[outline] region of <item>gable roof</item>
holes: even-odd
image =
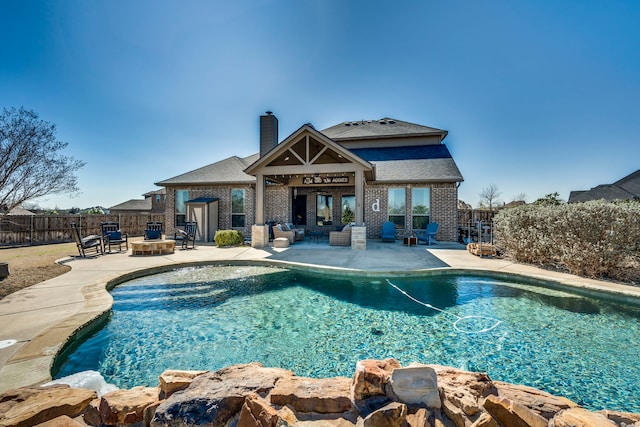
[[[374,139],[392,137],[427,136],[440,135],[440,140],[444,139],[448,132],[444,130],[438,129],[386,117],[378,120],[365,120],[341,123],[323,130],[321,132],[330,138],[336,141],[358,139]]]
[[[603,199],[608,201],[619,200],[627,200],[640,199],[640,170],[626,176],[613,184],[605,184],[597,186],[585,191],[571,191],[568,201],[568,203],[572,203]]]
[[[215,183],[217,184],[250,183],[256,182],[254,177],[245,173],[244,169],[259,159],[259,154],[257,153],[243,158],[235,156],[216,162],[186,173],[155,183],[155,185],[162,186],[190,185],[194,184],[199,185]]]
[[[305,124],[272,149],[262,157],[245,169],[245,172],[251,174],[262,168],[268,168],[276,163],[280,163],[277,158],[285,156],[284,160],[291,159],[292,165],[279,165],[282,167],[299,167],[302,165],[310,166],[314,163],[321,161],[326,153],[331,153],[325,161],[340,163],[349,163],[358,165],[361,169],[372,170],[372,164],[354,154],[352,150],[348,150],[325,135],[319,132],[311,125]],[[309,136],[322,148],[316,153],[309,151],[309,146],[305,145],[300,152],[296,152],[295,147],[297,143],[302,143],[303,137]],[[297,163],[293,164],[294,158]]]
[[[376,175],[376,182],[460,182],[464,179],[445,144],[434,145],[399,147],[370,148],[352,149],[354,153],[375,165]]]
[[[116,205],[109,208],[109,210],[135,210],[139,211],[148,210],[150,211],[152,208],[152,202],[150,198],[144,199],[132,199],[122,203]]]

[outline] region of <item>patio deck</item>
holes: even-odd
[[[111,307],[112,299],[106,288],[109,283],[150,271],[187,264],[226,262],[254,262],[308,269],[330,270],[347,274],[352,273],[401,275],[412,274],[438,269],[487,271],[528,276],[545,280],[549,280],[584,289],[611,292],[628,299],[640,298],[640,288],[582,278],[514,263],[507,260],[476,257],[467,252],[464,246],[457,243],[442,242],[433,246],[404,246],[401,241],[391,243],[369,240],[365,251],[357,251],[347,247],[328,246],[328,240],[318,242],[306,240],[282,249],[266,248],[260,249],[248,247],[218,248],[214,246],[198,245],[195,250],[176,250],[174,254],[143,257],[132,256],[131,251],[109,254],[92,258],[75,258],[64,261],[73,268],[68,273],[14,293],[0,301],[0,343],[7,340],[17,340],[16,344],[0,348],[0,392],[13,388],[41,383],[49,380],[51,366],[56,355],[73,333],[79,330],[86,332],[91,328],[82,329],[83,325],[104,315]]]

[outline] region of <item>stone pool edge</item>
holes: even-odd
[[[80,288],[85,302],[80,310],[47,328],[25,344],[0,367],[0,392],[20,387],[40,384],[51,380],[51,373],[59,356],[68,351],[108,320],[113,301],[109,291],[119,284],[143,276],[169,271],[178,268],[212,265],[256,265],[299,270],[315,273],[342,275],[354,275],[370,277],[407,277],[425,275],[457,274],[462,273],[504,278],[517,278],[526,281],[558,285],[591,296],[608,297],[624,303],[640,305],[640,289],[632,286],[597,281],[533,268],[539,271],[510,271],[515,270],[530,270],[532,267],[515,264],[500,268],[474,267],[447,267],[398,271],[370,271],[279,260],[257,259],[237,259],[186,261],[182,262],[166,259],[166,263],[149,267],[142,267],[119,273],[107,274]]]

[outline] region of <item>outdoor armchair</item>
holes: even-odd
[[[434,244],[438,243],[435,237],[439,228],[439,224],[434,222],[430,222],[425,230],[421,232],[417,232],[416,235],[418,239],[418,243],[424,243],[428,245]]]
[[[294,244],[296,239],[296,234],[294,231],[290,230],[285,230],[282,224],[276,224],[273,228],[274,238],[280,238],[281,237],[286,238],[289,240],[289,244]]]
[[[305,230],[302,228],[295,228],[292,223],[283,223],[282,226],[283,230],[285,231],[289,230],[294,232],[295,234],[295,240],[298,241],[303,241],[305,237]]]
[[[329,244],[333,246],[351,246],[351,225],[347,225],[340,231],[331,231],[329,234]]]
[[[383,223],[382,230],[382,241],[384,242],[386,241],[395,242],[396,234],[396,230],[395,225],[392,221],[388,221]]]
[[[144,240],[153,240],[162,239],[162,230],[163,222],[147,222],[146,226]]]
[[[124,244],[126,249],[124,250],[128,250],[128,238],[127,234],[121,231],[120,226],[118,222],[105,222],[101,224],[103,241],[105,246],[109,248],[109,252],[111,252],[111,245],[117,245],[120,252],[122,249],[122,245]]]
[[[174,239],[177,241],[181,241],[182,249],[189,249],[189,245],[191,244],[191,249],[195,249],[195,242],[197,234],[197,221],[189,221],[185,222],[184,229],[177,229],[174,235]]]
[[[96,254],[100,254],[104,253],[102,245],[102,237],[97,235],[90,235],[82,238],[79,229],[74,222],[71,225],[72,229],[72,233],[81,257],[86,257],[86,250],[95,250]]]

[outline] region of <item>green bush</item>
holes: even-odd
[[[574,274],[597,278],[606,278],[624,281],[636,281],[640,279],[640,202],[616,202],[594,201],[582,203],[554,205],[526,205],[501,211],[494,217],[494,231],[496,244],[507,255],[516,261],[567,271]]]
[[[244,244],[244,237],[241,231],[235,230],[219,230],[215,232],[214,241],[218,247],[237,246]]]

